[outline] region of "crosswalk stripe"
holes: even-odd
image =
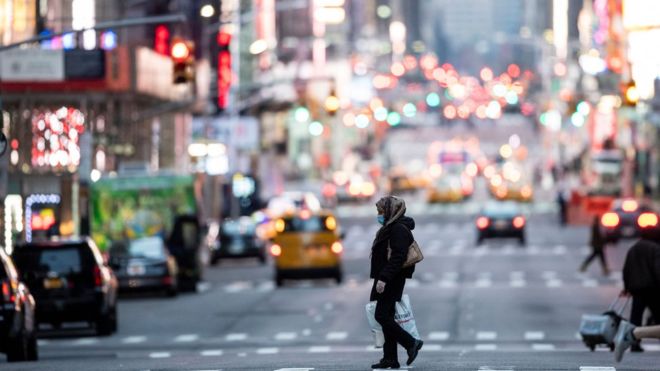
[[[545,337],[545,333],[541,331],[527,331],[529,332],[525,332],[524,336],[525,340],[543,340]]]
[[[146,336],[131,336],[124,338],[122,341],[122,343],[127,344],[134,344],[141,343],[146,341]]]
[[[77,346],[81,346],[97,344],[99,341],[99,339],[95,338],[81,338],[72,342],[71,345]]]
[[[493,351],[497,350],[497,345],[495,344],[479,344],[475,345],[475,350],[478,351]]]
[[[268,347],[266,348],[261,348],[257,349],[256,353],[262,355],[275,354],[279,353],[279,349],[275,347]]]
[[[581,371],[616,371],[616,368],[612,367],[598,367],[586,366],[582,366],[578,369]]]
[[[280,332],[282,333],[277,333],[275,336],[275,340],[293,340],[297,338],[297,334],[294,332]]]
[[[442,349],[442,345],[438,344],[425,344],[423,348],[421,348],[425,351],[441,351]]]
[[[151,358],[167,358],[171,357],[171,353],[169,352],[153,352],[149,354],[150,359]]]
[[[223,351],[218,349],[213,349],[209,350],[204,350],[200,352],[200,355],[209,357],[212,356],[221,356],[223,353]]]
[[[449,339],[449,333],[447,332],[432,332],[428,335],[428,339],[432,341],[445,341]]]
[[[477,340],[495,340],[497,337],[497,333],[495,332],[487,331],[483,331],[481,332],[477,332],[476,337]]]
[[[331,332],[326,335],[326,340],[333,340],[335,341],[340,340],[344,340],[347,338],[348,334],[345,332]]]
[[[225,340],[228,341],[242,341],[247,339],[247,334],[243,333],[230,333],[225,336]]]
[[[176,342],[193,342],[198,340],[199,338],[199,336],[195,334],[185,334],[177,336],[174,340]]]
[[[313,346],[308,349],[309,354],[310,353],[329,353],[331,349],[330,346]]]
[[[555,345],[553,344],[548,344],[541,343],[537,344],[534,344],[532,345],[532,349],[538,351],[554,351],[555,349]]]

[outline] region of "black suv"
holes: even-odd
[[[35,302],[30,293],[29,288],[19,281],[17,273],[11,260],[7,255],[2,247],[0,247],[0,284],[2,292],[0,296],[0,352],[6,353],[8,362],[25,361],[29,360],[33,361],[38,359],[38,355],[36,335],[37,327],[35,320]]]
[[[55,241],[38,241],[17,246],[13,253],[14,261],[24,282],[28,285],[37,302],[37,323],[49,323],[58,330],[63,322],[74,322],[85,321],[96,327],[96,333],[105,337],[117,331],[117,280],[112,270],[108,267],[98,249],[90,238],[77,240]]]

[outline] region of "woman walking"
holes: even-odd
[[[414,240],[411,230],[415,227],[414,220],[405,216],[406,206],[402,199],[392,196],[387,196],[379,200],[376,204],[378,215],[377,220],[382,226],[377,233],[372,246],[370,276],[374,281],[370,296],[370,301],[376,301],[375,318],[382,328],[385,341],[383,347],[383,358],[377,363],[372,365],[373,369],[399,368],[397,349],[397,344],[401,344],[407,351],[408,357],[406,364],[410,365],[415,359],[423,344],[421,340],[416,339],[403,329],[399,325],[395,320],[395,303],[401,300],[406,279],[412,278],[414,267],[403,268],[403,264],[406,260],[409,247]]]
[[[607,276],[609,275],[609,270],[605,254],[606,242],[605,238],[601,232],[599,220],[600,219],[597,215],[593,220],[591,231],[590,245],[592,249],[592,253],[585,260],[581,266],[580,271],[585,272],[592,261],[597,257],[599,258],[604,275]]]

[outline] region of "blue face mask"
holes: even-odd
[[[385,223],[385,219],[384,215],[378,215],[377,218],[378,223],[382,225],[386,224]]]

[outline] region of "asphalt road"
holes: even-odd
[[[413,367],[419,370],[660,370],[660,342],[647,342],[644,354],[627,354],[622,364],[614,364],[613,355],[604,349],[591,353],[579,341],[576,334],[581,314],[602,312],[620,290],[620,269],[629,241],[609,250],[609,257],[614,274],[603,278],[598,265],[593,265],[587,274],[578,274],[577,269],[586,252],[587,230],[583,227],[559,228],[554,215],[530,208],[527,247],[519,247],[515,241],[494,241],[475,248],[473,217],[470,213],[424,213],[424,207],[411,207],[419,223],[414,232],[426,256],[407,286],[418,328],[426,343]],[[197,294],[183,294],[175,298],[152,296],[133,296],[122,299],[119,309],[119,332],[111,337],[99,338],[80,330],[43,335],[40,341],[40,362],[13,364],[0,363],[0,370],[358,370],[365,370],[382,355],[373,347],[364,307],[369,295],[368,262],[370,244],[377,228],[374,215],[341,218],[346,232],[344,264],[346,279],[339,287],[331,281],[292,282],[283,288],[274,288],[272,264],[262,266],[256,261],[229,261],[208,269],[205,283]],[[400,360],[405,362],[405,353],[400,349]]]

